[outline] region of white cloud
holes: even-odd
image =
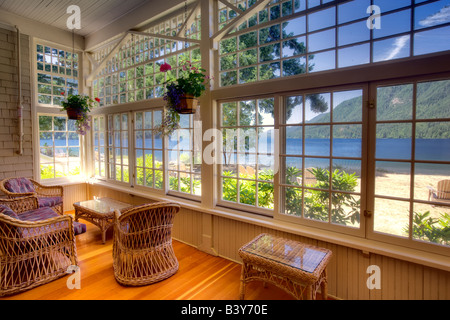
[[[423,27],[428,27],[444,23],[450,21],[450,6],[447,6],[443,8],[438,12],[432,15],[431,15],[424,19],[419,22],[419,24]]]
[[[389,60],[393,59],[398,55],[408,42],[409,40],[409,36],[403,36],[401,37],[396,39],[392,50],[388,53],[386,58],[383,60]]]

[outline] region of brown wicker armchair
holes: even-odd
[[[53,218],[42,220],[24,221],[21,217],[33,215],[39,216],[39,212],[53,210],[49,208],[39,208],[37,199],[34,195],[22,198],[8,199],[0,199],[0,296],[4,296],[18,293],[52,281],[65,275],[69,267],[78,265],[74,232],[72,217],[68,215],[60,216],[55,213]]]
[[[114,225],[113,259],[113,263],[115,278],[121,285],[138,286],[146,285],[163,280],[170,277],[178,271],[179,264],[172,247],[172,229],[174,217],[180,208],[177,204],[158,202],[160,203],[148,204],[128,209],[121,213],[116,210]]]
[[[60,215],[64,214],[63,197],[63,186],[45,186],[32,179],[20,177],[22,178],[8,178],[0,181],[0,190],[10,199],[18,197],[22,197],[30,195],[35,195],[38,199],[40,207],[49,207],[56,211]]]

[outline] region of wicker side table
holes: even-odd
[[[78,221],[80,218],[90,222],[97,226],[102,232],[102,241],[104,245],[106,241],[106,232],[113,224],[114,218],[114,214],[115,210],[123,210],[130,207],[131,209],[132,205],[120,202],[112,199],[106,198],[85,201],[74,203],[73,205],[75,209],[75,221]]]
[[[243,261],[240,289],[240,299],[243,300],[245,295],[245,287],[247,282],[258,280],[271,283],[287,292],[297,299],[306,299],[310,300],[315,299],[318,289],[321,288],[322,297],[325,301],[327,298],[327,276],[326,267],[331,257],[332,253],[330,250],[318,247],[307,245],[296,241],[280,238],[267,234],[261,234],[240,249],[239,254]]]

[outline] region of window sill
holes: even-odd
[[[90,181],[89,183],[93,185],[97,185],[132,195],[156,201],[170,201],[178,203],[184,208],[207,214],[218,216],[242,222],[273,229],[309,238],[355,249],[360,250],[365,254],[371,253],[398,259],[450,272],[450,258],[446,256],[378,241],[366,239],[334,232],[273,219],[273,218],[236,210],[220,207],[209,208],[204,206],[198,202],[168,195],[163,195],[137,189],[115,185],[104,181]]]

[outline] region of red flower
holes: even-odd
[[[64,96],[65,94],[65,92],[61,92],[61,95]]]
[[[171,66],[167,63],[163,63],[160,67],[160,72],[165,72],[171,70]]]
[[[99,103],[101,102],[101,99],[97,97],[97,98],[94,99]]]

